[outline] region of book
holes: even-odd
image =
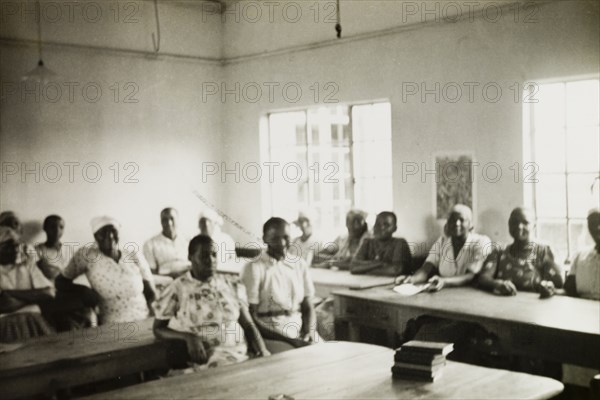
[[[400,351],[406,351],[406,350],[423,353],[437,354],[446,355],[453,351],[453,343],[435,342],[430,342],[414,340],[406,343],[401,346]]]
[[[394,379],[419,380],[427,381],[432,382],[440,376],[441,370],[434,373],[429,372],[425,371],[419,371],[408,369],[401,368],[394,366],[392,368],[392,375]]]
[[[446,360],[446,356],[439,354],[433,354],[421,352],[416,352],[408,350],[404,351],[403,350],[399,350],[395,352],[394,361],[424,365],[436,365],[440,363],[444,363]]]
[[[415,371],[421,371],[433,373],[441,369],[445,366],[445,363],[441,363],[436,365],[422,365],[407,363],[395,362],[394,367],[401,369],[409,369]]]

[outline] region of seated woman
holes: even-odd
[[[511,212],[508,223],[509,232],[514,242],[500,250],[493,252],[486,260],[478,278],[479,286],[500,295],[515,295],[520,290],[541,292],[545,297],[554,293],[554,288],[560,288],[564,285],[561,268],[554,261],[553,254],[549,246],[535,242],[530,237],[530,232],[535,228],[535,217],[533,211],[519,206]]]
[[[79,297],[87,307],[99,301],[99,324],[128,322],[142,320],[150,316],[149,305],[155,297],[151,271],[144,259],[140,257],[134,252],[127,250],[119,250],[118,246],[120,225],[115,219],[108,217],[97,217],[92,220],[92,230],[94,234],[95,242],[92,246],[85,246],[77,251],[65,269],[57,277],[55,282],[58,292],[67,292]],[[73,284],[72,280],[83,274],[86,275],[93,290]]]
[[[261,336],[249,313],[245,289],[237,279],[233,280],[216,273],[217,265],[217,257],[216,246],[208,236],[198,235],[189,242],[188,257],[192,264],[191,270],[178,278],[164,290],[153,305],[155,310],[154,334],[157,338],[181,340],[185,341],[194,369],[201,369],[222,366],[247,360],[247,338],[254,353],[259,356],[269,355]]]
[[[37,267],[33,258],[28,257],[17,262],[17,256],[20,243],[20,238],[18,233],[12,229],[1,225],[0,230],[0,342],[14,342],[52,333],[53,329],[49,326],[42,316],[38,305],[51,300],[54,295],[52,284],[48,281]]]
[[[384,211],[377,215],[373,231],[374,238],[365,240],[353,258],[350,265],[350,272],[353,274],[367,274],[385,276],[397,276],[408,273],[410,271],[412,259],[410,249],[405,239],[392,237],[393,233],[397,230],[397,216],[392,212]]]
[[[360,210],[350,210],[346,216],[346,226],[348,233],[340,236],[332,243],[324,247],[315,257],[312,266],[318,268],[337,268],[341,270],[348,270],[352,260],[363,243],[365,239],[369,237],[368,226],[366,221],[367,213]]]
[[[589,232],[595,243],[595,247],[579,252],[574,259],[565,284],[565,289],[568,295],[581,297],[596,300],[600,300],[600,211],[597,207],[588,212],[587,222]]]
[[[303,259],[296,257],[292,260],[286,256],[290,243],[288,222],[280,218],[272,217],[263,225],[263,239],[267,246],[266,253],[262,253],[258,259],[245,266],[241,274],[241,278],[247,290],[251,315],[264,338],[275,342],[267,342],[267,346],[274,352],[310,344],[318,341],[319,337],[316,331],[316,319],[312,299],[315,291],[308,267]]]
[[[486,256],[491,250],[491,242],[488,237],[473,232],[472,219],[472,212],[470,208],[461,204],[456,204],[450,211],[448,217],[444,234],[433,245],[422,267],[411,276],[406,278],[403,282],[416,284],[430,282],[430,291],[438,291],[445,287],[461,286],[470,284],[481,269]]]
[[[473,232],[472,217],[472,212],[470,208],[461,204],[457,204],[450,210],[443,235],[433,245],[423,266],[412,275],[403,279],[405,283],[419,284],[429,282],[429,291],[438,291],[445,287],[456,287],[470,284],[481,269],[487,254],[491,249],[491,240],[487,237]],[[467,323],[429,316],[423,316],[409,322],[403,335],[403,340],[422,340],[446,342],[451,342],[455,344],[455,351],[451,354],[452,358],[459,360],[466,360],[466,354],[469,350],[469,339],[479,334],[482,329],[476,324]]]

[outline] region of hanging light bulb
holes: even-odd
[[[39,60],[37,66],[22,77],[22,81],[27,82],[46,84],[57,79],[58,75],[51,70],[45,66],[42,57],[42,40],[40,12],[40,4],[38,0],[36,2],[36,19],[38,30],[38,50]]]

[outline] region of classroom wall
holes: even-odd
[[[398,234],[414,242],[430,242],[439,234],[441,223],[434,218],[433,174],[402,176],[412,162],[431,170],[435,152],[471,152],[482,167],[475,170],[477,229],[497,240],[507,240],[506,217],[512,207],[523,202],[523,182],[515,182],[511,166],[522,161],[522,104],[513,100],[514,83],[590,74],[598,72],[598,3],[583,0],[536,3],[534,7],[509,5],[497,19],[494,8],[510,2],[481,1],[476,14],[489,4],[487,15],[477,17],[445,7],[445,3],[425,2],[342,1],[343,40],[336,40],[330,2],[277,2],[272,21],[264,3],[258,21],[246,2],[227,1],[227,11],[220,15],[213,2],[159,1],[162,37],[160,54],[152,55],[152,33],[155,29],[153,2],[137,1],[138,9],[121,7],[115,18],[114,2],[77,1],[104,5],[103,18],[95,22],[92,5],[86,18],[76,13],[73,22],[65,15],[56,23],[43,18],[44,61],[65,82],[100,85],[104,95],[95,104],[80,93],[70,102],[63,82],[63,95],[58,103],[12,92],[12,84],[21,90],[20,77],[36,65],[37,56],[34,44],[36,33],[31,13],[7,14],[6,0],[1,0],[3,22],[0,26],[0,75],[3,93],[0,108],[0,160],[5,168],[0,192],[0,210],[15,209],[29,224],[28,237],[39,238],[39,220],[52,211],[67,217],[66,241],[90,240],[89,218],[100,213],[112,214],[123,220],[125,237],[139,242],[159,230],[158,211],[168,204],[181,209],[184,233],[195,233],[197,212],[204,204],[190,193],[196,187],[208,202],[226,215],[225,230],[242,243],[258,240],[262,223],[271,214],[266,179],[253,183],[235,179],[235,174],[201,177],[209,166],[235,168],[235,163],[264,162],[267,150],[260,119],[270,111],[312,106],[323,101],[325,94],[342,103],[387,100],[392,104],[394,203],[400,222]],[[462,96],[455,104],[443,96],[406,96],[407,85],[443,86],[455,81],[463,88]],[[71,183],[64,162],[98,163],[103,177],[93,184],[95,167],[91,165],[86,176],[78,168]],[[481,87],[489,82],[504,90],[497,104],[483,98]],[[260,100],[242,95],[236,99],[236,84],[263,87]],[[286,83],[301,87],[303,94],[297,102],[285,97],[281,90]],[[21,175],[23,161],[29,169],[40,163],[40,183],[34,181],[35,174]],[[496,162],[503,176],[495,183],[493,167],[484,178],[482,168]],[[62,166],[62,179],[52,184],[54,162]],[[464,81],[479,85],[471,103]],[[234,94],[209,93],[224,84]],[[266,84],[278,84],[271,102]],[[137,183],[123,182],[128,173],[134,172]],[[320,102],[314,100],[315,82],[319,86]],[[123,103],[133,89],[135,103]],[[118,183],[114,183],[115,162],[119,163]],[[327,83],[335,83],[336,93],[326,88]],[[300,14],[293,14],[296,6],[303,8]]]
[[[524,190],[523,175],[516,179],[510,167],[517,163],[523,165],[522,125],[523,118],[521,98],[514,99],[515,83],[534,82],[598,73],[599,65],[598,4],[586,1],[560,1],[537,4],[516,16],[505,9],[503,17],[496,20],[491,8],[487,17],[467,18],[455,23],[448,22],[443,18],[420,25],[397,23],[398,29],[387,29],[395,21],[402,21],[402,9],[389,4],[395,2],[351,1],[342,3],[342,26],[350,37],[336,42],[332,24],[315,23],[312,14],[296,23],[277,21],[269,23],[224,23],[225,53],[230,59],[225,68],[225,82],[232,88],[234,83],[267,85],[292,83],[302,88],[303,94],[297,102],[293,91],[287,98],[279,89],[271,100],[266,88],[258,102],[253,91],[237,100],[231,94],[214,100],[225,104],[224,145],[223,154],[228,165],[261,162],[266,153],[258,119],[271,111],[316,106],[311,86],[316,82],[323,91],[327,82],[334,82],[340,90],[331,98],[346,103],[386,99],[392,104],[394,208],[399,218],[398,234],[413,242],[423,243],[422,252],[441,231],[442,223],[434,218],[434,178],[432,174],[402,177],[409,163],[425,164],[426,169],[433,169],[433,155],[439,152],[465,152],[473,154],[480,167],[475,168],[475,206],[477,230],[499,241],[508,241],[507,218],[512,208],[523,203]],[[264,182],[235,182],[229,177],[223,185],[224,205],[231,218],[248,230],[259,234],[262,222],[269,214],[269,208],[259,206],[269,202],[269,196],[263,193]],[[435,88],[436,83],[440,83],[440,100],[436,101],[435,95],[407,96],[409,85],[415,84]],[[441,92],[445,84],[458,83],[465,91],[455,103],[457,92]],[[493,89],[485,94],[481,89],[487,84],[501,88],[502,94],[498,99]],[[233,226],[231,232],[237,239],[246,240],[249,236]],[[472,102],[465,82],[477,83]],[[386,29],[379,35],[372,32],[381,27]],[[272,52],[260,54],[263,45]],[[502,177],[495,177],[499,167]],[[296,34],[303,32],[300,40]]]
[[[202,204],[191,192],[196,188],[209,202],[220,203],[221,189],[214,185],[204,185],[196,178],[202,160],[220,154],[221,130],[220,106],[201,102],[198,84],[199,79],[219,79],[221,75],[221,24],[217,15],[200,25],[193,22],[202,18],[200,8],[189,4],[159,3],[162,29],[160,56],[152,55],[152,33],[155,29],[152,2],[78,2],[71,22],[67,13],[55,23],[51,22],[56,16],[50,8],[42,19],[44,42],[55,44],[45,46],[43,56],[46,65],[59,75],[51,80],[63,91],[61,95],[51,83],[47,85],[22,96],[20,78],[37,64],[37,49],[22,40],[35,39],[35,19],[27,13],[7,14],[7,1],[2,1],[3,19],[0,46],[0,71],[3,93],[0,109],[0,159],[3,169],[0,198],[0,210],[14,210],[26,223],[27,239],[43,241],[44,235],[39,232],[41,220],[50,213],[60,214],[67,221],[64,241],[86,243],[93,240],[89,223],[92,217],[107,214],[118,218],[123,224],[122,243],[132,241],[141,246],[144,240],[160,231],[159,211],[165,206],[174,206],[180,210],[182,233],[189,235],[197,233],[197,217]],[[95,22],[91,7],[87,19],[76,12],[89,3],[102,6],[103,17]],[[101,47],[97,49],[60,46],[60,43]],[[110,7],[122,6],[116,23]],[[125,13],[138,21],[125,23]],[[139,6],[137,10],[123,8],[130,3]],[[73,96],[69,97],[68,82],[72,82]],[[24,168],[35,172],[22,175]],[[69,164],[74,172],[69,176]],[[97,87],[103,92],[98,97]]]

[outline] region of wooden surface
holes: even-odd
[[[19,349],[6,353],[0,354],[0,398],[4,400],[16,397],[28,396],[39,393],[52,393],[55,389],[65,388],[156,368],[165,368],[170,365],[170,361],[185,356],[169,342],[155,340],[152,330],[153,318],[138,322],[108,325],[43,337],[26,342]]]
[[[521,292],[513,297],[499,296],[472,288],[448,288],[436,293],[422,293],[414,296],[402,297],[388,288],[375,288],[361,291],[343,290],[335,292],[336,304],[336,319],[347,320],[353,323],[393,328],[396,332],[401,333],[408,319],[421,315],[429,315],[481,323],[507,341],[514,350],[527,354],[546,356],[551,360],[574,363],[578,365],[600,368],[600,302],[563,296],[557,296],[541,300],[537,294]]]
[[[364,344],[343,342],[331,342],[280,353],[266,358],[257,359],[231,366],[217,368],[207,371],[150,382],[90,397],[88,399],[208,399],[268,399],[270,395],[285,394],[297,399],[480,399],[491,398],[514,399],[547,399],[561,392],[564,386],[559,382],[546,378],[508,371],[491,369],[452,362],[448,362],[440,378],[433,383],[401,380],[392,380],[393,350],[382,347]]]
[[[316,296],[323,298],[330,296],[333,291],[355,287],[359,288],[374,285],[384,284],[393,282],[393,278],[367,275],[353,275],[348,271],[343,271],[315,268],[311,268],[310,271],[316,291]],[[218,272],[229,274],[239,274],[244,264],[250,261],[247,259],[239,259],[236,261],[230,261],[218,267]]]

